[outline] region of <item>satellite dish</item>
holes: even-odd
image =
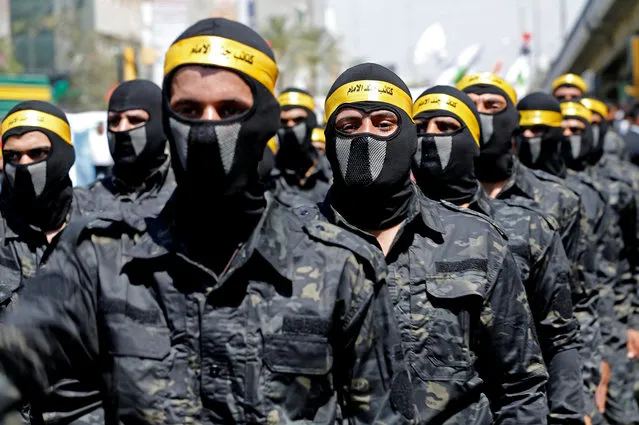
[[[440,60],[446,57],[447,54],[445,49],[446,45],[446,39],[443,28],[439,22],[437,22],[426,28],[426,29],[419,38],[414,51],[414,59],[413,61],[416,66],[426,63],[430,59],[434,57]]]

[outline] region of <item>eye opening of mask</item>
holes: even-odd
[[[468,129],[468,128],[464,121],[454,114],[447,111],[428,111],[430,112],[421,113],[414,117],[417,133],[419,135],[446,136],[454,136],[462,133],[464,129]],[[438,129],[441,132],[433,133],[427,131],[429,124],[434,120],[440,119],[441,118],[446,118],[440,121],[442,125],[438,125]],[[453,126],[458,128],[451,130],[442,129],[441,127],[451,127]]]
[[[5,164],[11,164],[15,166],[23,165],[28,166],[46,161],[51,156],[54,151],[53,134],[48,131],[50,130],[34,127],[28,127],[23,127],[12,129],[10,134],[6,134],[3,138],[1,147],[2,151],[2,158]],[[6,149],[6,142],[9,138],[14,136],[21,137],[30,132],[38,132],[44,135],[49,141],[49,146],[42,145],[29,149],[19,151],[15,151],[11,149]],[[17,159],[19,159],[24,153],[34,161],[27,164],[19,164],[10,158],[14,153],[18,154]],[[34,160],[32,155],[40,157]]]
[[[151,113],[146,108],[140,107],[135,108],[119,110],[110,110],[107,112],[117,114],[118,119],[117,124],[112,124],[112,119],[110,115],[107,116],[107,130],[112,133],[126,133],[136,129],[146,127],[147,123],[151,120]],[[122,114],[129,111],[133,111],[134,110],[140,110],[144,111],[147,115],[147,119],[142,119],[139,117],[133,116],[134,120],[140,124],[136,125],[131,119],[127,117],[127,119],[132,126],[132,127],[126,130],[119,131],[111,129],[112,125],[118,126],[120,122]]]
[[[391,140],[399,134],[402,123],[402,117],[395,107],[386,103],[372,102],[361,102],[340,105],[335,111],[332,119],[335,132],[342,137],[351,138],[361,136],[370,136],[379,140]],[[382,129],[379,133],[365,132],[355,132],[362,127],[365,119],[371,120],[372,127],[376,128],[381,124],[389,126],[389,123],[382,124],[390,119],[392,113],[392,119],[397,121],[394,123],[390,123],[390,126],[395,126],[395,129],[391,132],[384,133]],[[359,112],[346,117],[337,117],[346,109],[351,109]],[[354,132],[345,131],[345,127],[354,130]]]
[[[163,91],[163,95],[166,106],[170,114],[177,118],[181,121],[192,125],[197,124],[209,123],[224,124],[228,124],[245,121],[251,118],[255,112],[257,106],[256,97],[257,93],[256,82],[242,72],[235,69],[212,65],[194,64],[185,63],[172,70],[164,79]],[[217,120],[208,120],[189,118],[173,110],[170,104],[172,93],[171,85],[176,72],[187,66],[194,66],[216,68],[232,72],[241,78],[250,88],[253,99],[253,103],[251,107],[237,115]],[[235,99],[228,99],[225,101],[232,101]]]

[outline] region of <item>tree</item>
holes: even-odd
[[[13,53],[13,48],[10,41],[7,37],[6,39],[0,39],[0,73],[11,74],[19,74],[23,72],[23,68],[21,64],[17,61]]]
[[[336,39],[325,29],[305,23],[301,17],[291,23],[291,20],[283,16],[275,16],[270,18],[261,34],[269,41],[274,52],[280,71],[280,77],[278,81],[278,89],[291,85],[299,76],[305,76],[309,91],[315,94],[329,87],[317,87],[321,76],[325,76],[327,81],[332,81],[340,70],[341,60],[341,53]]]
[[[86,3],[81,0],[72,0],[56,3],[59,7],[55,8],[53,2],[46,2],[39,0],[24,0],[16,3],[20,5],[19,9],[12,11],[12,32],[15,37],[21,39],[26,46],[27,55],[21,60],[27,72],[46,73],[50,75],[64,73],[70,75],[69,87],[57,100],[64,109],[72,112],[101,109],[106,109],[105,93],[117,80],[117,67],[115,51],[105,40],[94,31],[89,30],[85,24]],[[38,37],[46,39],[51,46],[45,51],[39,50],[34,41]],[[41,58],[48,55],[48,60],[43,64]],[[39,59],[36,65],[34,59]]]

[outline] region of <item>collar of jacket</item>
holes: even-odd
[[[508,197],[511,195],[518,195],[534,200],[534,185],[531,180],[534,176],[533,172],[522,164],[516,156],[514,156],[512,174],[504,187],[498,196],[501,199]]]
[[[171,163],[170,155],[167,155],[166,159],[159,167],[152,171],[150,175],[138,186],[133,186],[122,180],[112,175],[107,181],[113,187],[114,191],[125,193],[136,193],[141,194],[146,193],[159,192],[167,178]]]
[[[291,240],[291,234],[283,235],[278,230],[282,225],[282,220],[286,221],[287,217],[278,214],[274,211],[281,208],[271,193],[265,192],[266,208],[259,221],[248,240],[241,246],[231,267],[225,271],[224,276],[228,276],[247,263],[250,258],[257,252],[278,274],[292,282],[294,270],[288,266],[288,256],[282,254],[288,247],[295,246],[299,241]],[[197,267],[204,268],[186,256],[184,246],[175,223],[175,209],[177,200],[174,194],[158,217],[149,220],[146,232],[134,246],[124,252],[133,259],[153,259],[172,254],[176,254]],[[292,216],[312,218],[312,214],[295,214],[291,212]],[[303,237],[302,232],[296,236]]]
[[[403,226],[416,221],[432,231],[443,235],[445,232],[444,226],[439,217],[435,212],[437,207],[437,203],[423,195],[419,189],[414,184],[412,185],[413,195],[410,202],[408,217]],[[330,222],[347,229],[370,242],[377,245],[376,238],[371,234],[348,223],[344,217],[335,209],[331,203],[331,195],[330,190],[321,208],[324,213],[328,218]],[[421,220],[416,219],[421,218]]]
[[[494,218],[494,209],[492,204],[492,200],[490,199],[485,191],[482,186],[478,184],[477,190],[473,198],[470,203],[469,208],[477,212],[485,215],[490,218]]]

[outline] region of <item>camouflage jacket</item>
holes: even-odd
[[[324,157],[320,157],[315,168],[309,176],[302,183],[297,175],[287,172],[286,170],[274,169],[271,175],[271,179],[269,185],[270,190],[283,202],[290,206],[295,206],[294,202],[296,198],[304,200],[308,203],[315,204],[323,201],[332,183],[332,174],[329,163]],[[292,199],[290,204],[285,200]]]
[[[0,329],[0,379],[14,384],[17,389],[4,385],[0,398],[0,412],[5,412],[21,393],[35,394],[58,374],[96,380],[102,387],[106,424],[142,424],[279,424],[304,423],[333,424],[344,418],[351,424],[404,423],[415,413],[410,398],[410,383],[388,292],[384,284],[386,269],[383,256],[362,240],[333,225],[312,218],[317,215],[306,208],[292,211],[267,196],[267,208],[251,236],[237,251],[224,273],[218,276],[186,255],[174,221],[176,204],[170,201],[159,217],[149,222],[147,234],[133,231],[120,220],[93,219],[53,254],[46,272],[35,277],[27,286],[17,310],[11,313]]]
[[[7,215],[3,213],[0,217],[0,313],[4,314],[8,311],[15,309],[26,282],[43,268],[59,243],[60,237],[64,234],[64,230],[48,243],[44,234],[29,227],[7,219]],[[31,407],[23,410],[24,421],[35,424],[42,423],[69,423],[80,424],[89,423],[87,418],[82,418],[91,412],[95,415],[100,415],[100,402],[99,395],[94,387],[82,385],[77,380],[62,379],[50,388],[46,397],[39,397],[31,400]],[[78,217],[77,203],[74,197],[70,216],[71,220]],[[9,205],[3,204],[5,213]]]
[[[431,201],[416,189],[409,214],[386,257],[388,264],[388,284],[400,326],[403,344],[412,377],[413,398],[423,424],[545,424],[548,410],[544,392],[547,376],[526,297],[516,264],[499,229],[481,215],[450,204]],[[375,237],[348,224],[330,205],[330,195],[320,208],[330,221],[359,234],[379,247]]]
[[[139,187],[131,187],[123,181],[113,176],[108,177],[83,187],[74,188],[75,195],[78,201],[79,208],[82,214],[107,214],[111,211],[122,207],[137,212],[140,217],[152,217],[158,215],[171,196],[175,188],[175,179],[169,157],[165,162],[147,178],[145,182]]]
[[[582,381],[581,374],[579,323],[573,313],[571,298],[571,269],[560,238],[550,225],[536,209],[520,205],[508,200],[490,200],[482,188],[478,188],[477,195],[468,207],[495,220],[507,234],[509,246],[517,263],[530,305],[540,345],[549,374],[547,389],[550,414],[548,420],[549,424],[582,424],[585,410],[581,386]]]
[[[556,178],[547,173],[527,168],[515,157],[511,177],[498,195],[497,199],[507,199],[515,197],[523,197],[538,203],[546,217],[560,233],[566,253],[573,267],[572,271],[576,273],[576,262],[579,257],[580,217],[582,208],[578,195],[561,183],[558,183]]]
[[[639,169],[632,164],[619,160],[607,153],[598,164],[589,170],[589,174],[595,179],[599,181],[606,191],[611,209],[619,226],[623,243],[619,253],[617,271],[619,282],[614,286],[615,304],[615,312],[618,320],[625,326],[639,329],[639,299],[637,292],[639,277]]]

